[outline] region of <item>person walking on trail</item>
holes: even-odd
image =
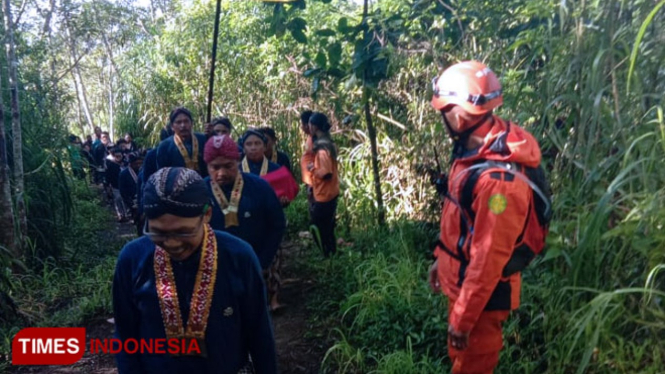
[[[101,127],[97,126],[94,127],[94,132],[95,138],[93,144],[92,142],[92,147],[93,149],[98,145],[101,143],[102,130]]]
[[[242,148],[244,156],[241,163],[241,168],[244,173],[250,173],[261,177],[280,168],[279,165],[271,161],[265,156],[265,152],[268,141],[264,134],[255,129],[248,129],[243,135],[240,140],[240,145]]]
[[[266,158],[272,162],[285,167],[291,172],[291,162],[289,157],[286,153],[281,151],[277,149],[277,138],[276,133],[274,129],[270,127],[263,127],[258,130],[266,137],[267,143],[265,153]]]
[[[128,153],[130,153],[137,152],[139,149],[137,145],[133,140],[133,135],[132,137],[131,133],[127,132],[124,136],[125,144],[125,148]]]
[[[94,143],[93,150],[92,150],[95,163],[97,168],[94,174],[94,183],[97,184],[104,183],[106,167],[106,158],[109,154],[112,144],[108,132],[101,132],[101,128],[100,130],[98,139]],[[95,128],[96,134],[98,128]]]
[[[120,190],[120,176],[123,166],[123,152],[118,146],[112,150],[106,161],[106,187],[111,188],[111,192],[118,222],[125,222],[130,218],[128,210],[123,200]]]
[[[313,162],[313,141],[312,136],[310,133],[309,120],[313,112],[310,110],[306,110],[301,113],[300,120],[300,125],[301,131],[305,134],[306,138],[305,148],[301,157],[300,163],[301,167],[301,174],[302,182],[306,185],[308,196],[308,200],[311,205],[311,174],[308,169],[308,165]]]
[[[225,135],[230,136],[232,135],[233,125],[228,117],[217,117],[212,120],[211,124],[212,128],[212,135],[216,136]]]
[[[139,221],[137,224],[137,236],[142,236],[142,228],[145,222],[145,216],[143,213],[143,187],[152,174],[153,174],[157,171],[156,156],[157,149],[153,148],[146,151],[141,168],[138,175],[138,179],[136,187],[137,209],[137,216]]]
[[[121,341],[148,339],[177,339],[186,349],[172,354],[149,354],[120,352],[116,358],[119,373],[229,373],[277,373],[275,343],[259,262],[251,247],[245,242],[227,233],[213,230],[209,224],[212,214],[206,183],[194,170],[179,167],[159,169],[145,185],[144,208],[148,223],[144,229],[145,235],[126,244],[120,253],[115,270],[112,289],[115,324],[115,337]]]
[[[280,286],[278,249],[285,231],[286,221],[280,202],[270,185],[260,177],[250,173],[240,172],[238,165],[240,156],[236,143],[228,136],[213,136],[205,145],[204,155],[210,176],[205,179],[209,196],[212,197],[213,206],[210,224],[216,230],[225,231],[242,239],[249,243],[258,257],[265,276],[271,310],[279,309],[278,294]]]
[[[310,209],[311,223],[317,227],[319,235],[317,239],[321,239],[318,243],[325,257],[336,253],[336,243],[334,231],[336,224],[336,211],[339,192],[339,182],[337,156],[337,149],[330,136],[329,131],[331,127],[327,118],[324,114],[316,112],[312,114],[309,120],[310,133],[314,139],[312,161],[308,163],[307,170],[310,174],[312,190]]]
[[[544,239],[539,231],[533,229],[534,199],[532,189],[525,179],[518,177],[500,167],[489,168],[478,175],[474,186],[467,193],[464,187],[471,175],[474,165],[491,162],[511,163],[517,167],[538,168],[541,160],[540,148],[534,137],[524,129],[493,114],[493,110],[503,102],[501,85],[494,72],[482,63],[468,60],[451,66],[433,81],[434,87],[432,106],[440,112],[454,147],[442,212],[440,237],[434,254],[436,259],[429,271],[429,284],[435,292],[443,291],[448,298],[448,347],[453,373],[492,373],[499,360],[499,353],[502,348],[502,325],[511,311],[517,308],[520,301],[521,272],[509,269],[519,246],[534,239]]]
[[[120,172],[119,181],[119,186],[120,194],[127,209],[127,216],[133,220],[136,225],[140,221],[138,213],[138,203],[137,199],[139,176],[143,161],[143,155],[138,152],[128,154],[128,159],[129,165]]]
[[[205,134],[193,132],[193,117],[190,111],[183,107],[178,107],[171,112],[169,118],[174,134],[161,142],[157,149],[156,160],[158,169],[165,167],[185,167],[196,171],[203,177],[207,176],[207,169],[203,160],[203,150],[206,140]]]

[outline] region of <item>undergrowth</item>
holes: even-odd
[[[49,257],[39,260],[35,257],[28,272],[13,275],[11,297],[16,306],[16,312],[8,315],[0,315],[0,370],[9,363],[11,339],[21,329],[27,327],[56,327],[79,326],[101,316],[107,317],[112,312],[111,297],[111,286],[116,258],[122,244],[113,232],[111,216],[100,199],[97,189],[81,181],[72,181],[73,214],[71,223],[64,234],[64,249],[61,256],[57,258]],[[38,248],[32,248],[33,252],[37,252]]]
[[[315,274],[316,289],[309,301],[312,327],[321,338],[332,342],[323,362],[323,371],[339,373],[439,373],[449,371],[450,367],[446,346],[447,306],[445,296],[431,294],[426,281],[427,267],[431,264],[430,245],[437,232],[432,225],[405,220],[391,222],[388,228],[370,228],[345,232],[342,224],[338,234],[348,246],[340,246],[342,254],[329,260],[324,259],[312,243],[300,262],[303,271]],[[564,255],[570,248],[556,246],[557,237],[552,236],[550,247],[552,252],[538,259],[523,275],[522,305],[511,316],[504,327],[504,346],[496,373],[662,373],[665,354],[661,342],[663,330],[663,292],[656,290],[662,265],[653,269],[645,284],[645,278],[632,274],[618,275],[609,268],[606,275],[601,271],[601,279],[615,279],[617,288],[611,291],[572,286],[575,276]],[[615,256],[609,256],[602,261],[613,264]]]

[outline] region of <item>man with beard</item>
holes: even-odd
[[[206,138],[204,134],[193,132],[193,118],[191,112],[187,109],[183,107],[178,107],[172,111],[169,118],[171,126],[174,131],[174,135],[162,141],[157,148],[156,160],[158,169],[165,167],[185,167],[196,171],[203,177],[207,176],[207,170],[204,162],[202,149],[206,142]]]
[[[277,292],[279,285],[279,275],[274,266],[276,254],[285,230],[286,222],[284,214],[279,201],[272,187],[264,180],[257,176],[250,173],[240,172],[238,165],[240,155],[234,141],[229,136],[213,136],[206,144],[204,154],[210,176],[206,180],[209,194],[212,198],[213,202],[211,225],[214,229],[228,232],[248,242],[256,253],[266,277],[271,306],[273,310],[278,309]]]
[[[186,349],[168,354],[128,353],[123,351],[116,356],[119,373],[226,373],[231,374],[252,372],[251,361],[257,373],[277,373],[273,332],[265,300],[265,293],[258,259],[247,243],[226,233],[215,231],[209,225],[212,213],[205,183],[197,173],[189,169],[168,167],[159,170],[149,178],[144,189],[144,209],[147,219],[144,236],[125,245],[119,256],[113,282],[113,305],[117,338],[124,343],[130,339],[138,341],[150,339],[175,339]]]

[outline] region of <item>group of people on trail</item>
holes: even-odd
[[[270,310],[278,308],[280,245],[286,225],[283,209],[298,193],[288,156],[275,148],[275,131],[268,128],[247,130],[236,142],[232,138],[233,127],[227,118],[218,118],[205,126],[205,134],[193,132],[193,116],[186,108],[177,108],[170,113],[169,126],[163,130],[160,146],[148,152],[138,174],[138,210],[145,219],[141,229],[143,236],[127,244],[119,255],[113,283],[113,302],[117,336],[121,341],[162,338],[184,340],[183,346],[197,346],[195,354],[118,354],[117,361],[120,373],[277,373],[277,366]],[[543,249],[547,228],[549,206],[540,166],[541,154],[536,139],[524,129],[492,113],[503,101],[502,88],[494,72],[482,63],[468,60],[449,67],[434,81],[432,105],[439,113],[454,144],[450,172],[437,178],[437,189],[443,198],[440,235],[434,254],[436,259],[429,271],[429,283],[434,292],[443,292],[448,298],[448,352],[454,373],[492,373],[498,362],[502,344],[502,324],[519,304],[521,271]],[[310,218],[319,233],[314,237],[326,257],[336,254],[335,215],[340,190],[336,147],[330,136],[330,124],[325,114],[306,111],[301,114],[301,127],[307,139],[300,162],[302,181],[306,186]]]
[[[119,354],[117,360],[119,372],[182,372],[186,371],[224,373],[253,372],[272,373],[277,372],[273,332],[269,314],[282,308],[278,299],[280,285],[281,244],[286,228],[286,220],[283,209],[296,197],[299,188],[292,174],[289,156],[276,148],[277,135],[272,128],[249,128],[236,140],[232,139],[233,126],[228,118],[220,117],[205,125],[205,133],[194,132],[192,112],[179,106],[169,114],[169,124],[161,133],[163,138],[157,147],[148,151],[138,174],[136,187],[141,237],[127,244],[119,256],[113,283],[114,319],[117,337],[122,341],[129,339],[180,339],[199,348],[194,356]],[[301,118],[307,126],[306,148],[301,162],[312,205],[336,201],[339,190],[336,149],[329,135],[330,125],[325,114],[304,112]],[[322,213],[315,207],[310,209],[312,222],[321,234],[325,256],[334,253],[334,210]]]
[[[92,183],[104,186],[109,200],[113,202],[118,222],[125,222],[137,218],[137,211],[135,199],[136,192],[137,174],[142,164],[144,154],[137,146],[130,133],[126,133],[124,137],[113,144],[108,132],[104,132],[100,127],[94,127],[95,139],[88,135],[86,141],[82,143],[79,137],[70,134],[68,148],[73,172],[77,178],[82,179],[86,177],[86,168],[90,173]]]

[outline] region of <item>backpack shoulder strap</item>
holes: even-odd
[[[464,171],[469,174],[461,190],[460,199],[460,205],[464,208],[471,219],[475,219],[475,214],[471,208],[473,201],[473,190],[483,172],[491,168],[499,169],[516,177],[526,183],[532,190],[534,194],[539,200],[543,202],[543,215],[546,217],[551,217],[551,203],[546,191],[543,191],[531,178],[530,173],[526,170],[526,174],[521,170],[529,168],[524,168],[519,164],[515,163],[490,160],[481,160],[480,162],[471,166]]]
[[[475,213],[472,209],[473,197],[473,191],[482,173],[489,168],[485,159],[480,162],[471,166],[465,171],[468,175],[463,183],[460,194],[460,204],[470,219],[471,226],[475,220]]]

